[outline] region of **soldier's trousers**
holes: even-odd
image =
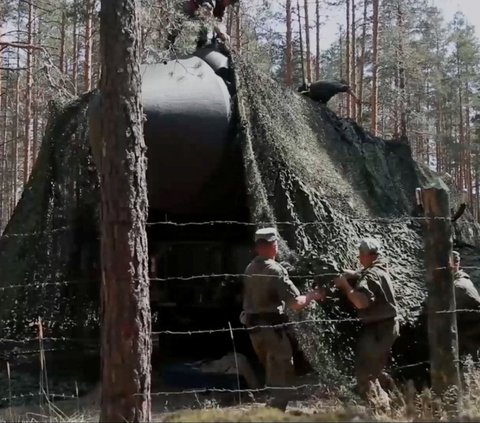
[[[280,389],[275,389],[275,387],[288,387],[293,385],[295,376],[292,347],[285,329],[261,328],[263,329],[257,329],[249,334],[253,348],[259,360],[265,368],[266,375],[265,380],[267,386],[273,387],[271,390],[272,396],[266,405],[285,410],[292,393],[290,390]]]
[[[357,390],[361,397],[366,398],[370,389],[370,383],[378,379],[383,389],[390,390],[393,388],[393,379],[384,371],[391,353],[391,349],[395,341],[399,335],[399,326],[398,321],[392,319],[378,323],[366,324],[363,328],[359,340],[356,353],[355,368],[355,374],[357,382]]]

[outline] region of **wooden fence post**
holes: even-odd
[[[450,265],[453,244],[448,187],[438,178],[434,183],[422,191],[422,199],[425,216],[425,234],[424,238],[425,246],[425,260],[427,269],[428,309],[428,335],[430,350],[430,361],[432,390],[438,395],[442,395],[449,391],[455,396],[455,406],[460,398],[460,376],[458,358],[458,343],[453,275]]]

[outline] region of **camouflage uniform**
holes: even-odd
[[[244,291],[243,308],[246,315],[245,323],[247,327],[266,325],[278,325],[286,322],[285,307],[295,301],[300,292],[290,280],[287,271],[274,260],[261,257],[256,257],[248,266],[245,271],[246,275],[244,282]],[[266,374],[266,385],[281,387],[293,385],[295,375],[294,370],[292,346],[285,328],[254,328],[249,331],[252,346],[259,360],[265,368]],[[288,391],[280,390],[269,402],[270,406],[285,409],[288,402]]]
[[[358,310],[358,314],[363,323],[363,327],[357,347],[355,365],[355,372],[359,393],[364,397],[368,391],[371,383],[378,378],[383,389],[391,389],[393,382],[390,376],[384,372],[394,342],[399,335],[399,326],[397,318],[397,307],[392,285],[386,264],[377,259],[371,266],[362,270],[359,274],[354,289],[363,293],[368,297],[370,304],[366,309]]]
[[[457,317],[458,334],[460,353],[475,355],[480,345],[480,295],[470,279],[469,275],[462,270],[460,270],[454,274],[454,280],[456,307],[457,310],[472,310],[470,311],[457,311]]]

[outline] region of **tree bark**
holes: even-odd
[[[59,66],[60,72],[65,73],[65,51],[66,19],[66,14],[65,7],[66,7],[65,3],[63,4],[62,5],[62,16],[60,32],[60,45],[59,62]]]
[[[84,73],[84,87],[85,91],[91,91],[92,81],[92,41],[93,43],[92,34],[92,27],[94,0],[86,0],[85,3],[86,13],[85,36],[85,50]]]
[[[286,0],[286,64],[285,83],[288,87],[292,85],[292,77],[293,73],[292,68],[293,68],[292,63],[292,9],[291,0]]]
[[[351,71],[350,84],[353,91],[356,92],[356,27],[355,0],[351,0],[351,11],[352,15],[351,30]],[[351,100],[351,112],[350,116],[355,119],[356,113],[357,106],[355,101]]]
[[[346,80],[348,86],[350,83],[350,70],[351,66],[350,65],[351,61],[350,40],[350,0],[346,0],[346,23],[345,58],[346,70],[345,68]],[[346,97],[346,116],[349,117],[351,116],[351,98],[348,94]]]
[[[27,49],[26,78],[25,105],[25,124],[24,147],[24,158],[23,181],[24,186],[27,184],[30,173],[31,158],[32,134],[32,95],[33,83],[32,60],[33,53],[31,49]],[[33,38],[33,22],[34,18],[33,3],[29,1],[28,6],[27,39],[28,45],[32,44]]]
[[[379,5],[380,0],[372,0],[373,8],[373,17],[372,40],[372,83],[371,106],[371,131],[375,137],[378,133],[378,58],[379,26]]]
[[[238,3],[236,9],[236,50],[238,54],[240,54],[242,49],[241,30],[241,12],[240,3]]]
[[[398,73],[399,79],[400,99],[400,136],[404,141],[407,137],[406,107],[406,91],[405,68],[404,36],[404,24],[402,4],[402,0],[399,0],[397,4],[397,23],[400,33],[398,48]]]
[[[151,420],[150,378],[151,366],[151,324],[149,292],[147,238],[145,228],[148,207],[146,177],[146,148],[143,136],[143,111],[141,101],[141,87],[138,10],[139,0],[101,0],[100,29],[102,68],[100,84],[102,103],[100,116],[102,152],[100,159],[101,214],[102,298],[102,388],[100,422],[147,422]]]
[[[366,51],[366,42],[367,24],[367,20],[368,0],[364,0],[363,23],[362,34],[361,53],[359,67],[359,76],[358,80],[359,84],[359,90],[358,95],[359,101],[357,111],[357,122],[362,123],[363,119],[363,112],[364,90],[364,84],[363,80],[364,78],[364,74]]]
[[[422,197],[425,214],[425,243],[428,297],[427,303],[428,309],[428,335],[430,348],[431,378],[433,391],[438,395],[443,395],[450,387],[456,387],[458,391],[450,393],[453,403],[453,410],[455,413],[456,401],[460,396],[460,380],[458,360],[458,343],[453,274],[450,265],[453,245],[448,189],[438,178],[435,183],[423,191]]]
[[[321,62],[320,53],[320,30],[321,26],[320,17],[320,1],[316,0],[316,49],[315,70],[315,76],[316,80],[320,80],[320,60]]]
[[[311,59],[310,36],[310,30],[309,13],[308,7],[309,3],[308,0],[305,0],[304,3],[305,17],[304,15],[305,23],[305,32],[306,54],[306,64],[307,80],[311,82],[312,80]]]
[[[74,95],[78,94],[78,33],[77,8],[77,1],[73,0],[72,6],[74,11],[73,20],[73,35],[72,33],[73,40],[73,46],[72,51],[73,49],[72,75]]]

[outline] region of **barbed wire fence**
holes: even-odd
[[[48,352],[63,351],[63,348],[55,348],[55,344],[76,343],[94,343],[99,341],[95,339],[44,336],[40,318],[38,324],[38,333],[37,337],[11,338],[0,338],[0,343],[11,347],[9,352],[3,352],[9,380],[11,376],[10,362],[20,355],[37,354],[43,355]],[[242,331],[246,332],[257,329],[323,324],[333,325],[341,323],[354,322],[359,322],[358,318],[316,318],[293,321],[277,325],[259,325],[248,328],[244,326],[214,327],[209,329],[187,330],[186,331],[166,329],[152,332],[152,336],[177,336],[210,335],[220,333],[231,334]],[[167,221],[150,222],[147,226],[166,226],[179,227],[202,226],[211,227],[215,225],[239,225],[252,227],[293,225],[297,227],[331,225],[332,222],[322,221],[300,222],[263,222],[257,223],[228,220],[220,220],[200,222],[175,222]],[[227,393],[234,394],[267,392],[271,387],[240,389],[239,385],[237,389],[207,387],[199,389],[190,389],[152,392],[152,396],[196,395],[211,393]],[[213,273],[185,276],[157,277],[150,278],[150,282],[161,283],[167,283],[173,281],[179,281],[188,282],[209,279],[222,279],[233,278],[232,283],[239,283],[247,275],[243,273]],[[351,220],[362,223],[366,222],[389,225],[431,221],[450,221],[448,217],[436,216],[424,217],[367,218],[344,215]],[[35,280],[24,285],[16,283],[9,284],[5,282],[0,287],[1,292],[12,290],[22,290],[35,291],[50,286],[60,286],[77,285],[86,282],[75,280],[65,280],[46,282],[39,280]],[[7,403],[11,405],[12,401],[29,399],[48,396],[48,400],[61,399],[73,399],[78,398],[78,391],[73,393],[47,393],[44,388],[43,392],[15,394],[10,392],[8,396],[0,399],[0,403]],[[334,277],[337,273],[327,272],[291,275],[292,280],[306,280],[318,277]],[[323,387],[322,383],[302,384],[288,387],[274,388],[296,391],[319,388]],[[42,234],[42,231],[27,233],[5,233],[2,238],[17,238],[34,237]],[[448,309],[434,311],[438,314],[452,314],[461,312],[480,313],[477,309]],[[430,361],[424,360],[396,367],[397,370],[429,365]],[[67,226],[48,230],[53,233],[70,229]],[[464,266],[464,270],[480,270],[480,266]],[[437,267],[432,271],[446,270],[446,267]],[[39,348],[34,347],[35,342]]]

